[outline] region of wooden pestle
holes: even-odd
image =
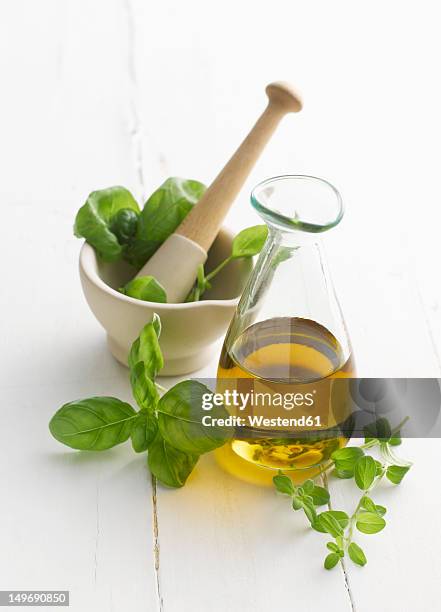
[[[198,265],[205,262],[207,253],[215,238],[230,207],[264,148],[284,115],[291,112],[299,112],[302,107],[301,99],[289,85],[281,82],[275,82],[267,86],[268,105],[248,135],[204,194],[175,231],[160,247],[140,271],[137,276],[152,275],[165,287],[168,302],[174,303],[183,302],[194,284]]]

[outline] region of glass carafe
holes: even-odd
[[[268,225],[268,238],[251,275],[225,338],[218,370],[217,387],[220,392],[236,393],[236,402],[226,405],[229,412],[236,417],[235,435],[229,449],[231,455],[257,467],[276,470],[309,472],[308,477],[324,468],[332,452],[347,443],[347,423],[350,416],[344,388],[338,394],[332,391],[333,380],[355,376],[350,344],[341,312],[318,238],[320,234],[336,226],[343,217],[343,205],[338,191],[327,181],[315,177],[294,175],[271,178],[259,184],[251,193],[251,203]]]

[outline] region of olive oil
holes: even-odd
[[[236,428],[231,448],[238,456],[256,465],[274,469],[301,470],[325,464],[334,450],[346,444],[347,438],[339,432],[338,425],[349,418],[347,398],[332,393],[332,381],[338,378],[351,378],[354,374],[354,366],[350,355],[344,354],[344,350],[331,332],[315,321],[303,318],[277,317],[253,324],[247,328],[228,347],[228,335],[223,347],[218,370],[218,390],[225,393],[226,390],[254,394],[265,393],[266,404],[248,406],[241,409],[244,425]],[[256,415],[267,417],[273,424],[275,415],[299,423],[301,427],[271,426],[254,427],[250,425]],[[275,402],[276,397],[290,398],[290,404]]]

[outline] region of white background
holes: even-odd
[[[81,293],[77,270],[79,243],[71,234],[74,215],[91,190],[118,184],[126,185],[141,201],[169,174],[210,182],[265,106],[264,85],[271,80],[290,80],[304,93],[304,112],[286,119],[257,165],[227,220],[234,230],[258,222],[247,201],[251,185],[266,177],[286,172],[314,174],[329,179],[340,189],[348,211],[342,224],[325,238],[330,264],[355,351],[359,373],[366,376],[440,376],[441,333],[439,144],[441,140],[439,62],[441,48],[437,2],[315,1],[232,2],[117,0],[14,0],[0,4],[0,112],[1,300],[0,589],[70,589],[73,611],[255,611],[289,609],[370,612],[374,607],[391,612],[437,609],[441,582],[438,475],[439,441],[406,441],[400,451],[416,462],[402,487],[382,486],[376,500],[388,506],[388,527],[378,536],[359,536],[369,560],[365,568],[322,570],[325,538],[306,529],[303,517],[272,491],[240,483],[222,472],[211,457],[204,458],[183,490],[153,489],[143,456],[134,456],[128,445],[94,457],[70,452],[51,439],[46,424],[58,406],[75,398],[104,394],[130,399],[127,371],[107,353],[103,332],[89,311]],[[330,482],[335,506],[350,510],[353,499],[347,482]],[[216,357],[204,372],[214,376]]]

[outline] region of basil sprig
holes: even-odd
[[[113,397],[94,397],[66,404],[57,411],[50,421],[49,428],[53,436],[60,442],[74,449],[91,451],[109,449],[130,439],[135,452],[148,452],[148,465],[153,475],[162,483],[171,487],[183,487],[201,455],[221,446],[231,438],[233,431],[228,427],[206,427],[201,423],[205,412],[202,408],[202,395],[212,393],[206,386],[197,381],[189,380],[178,383],[161,397],[155,379],[163,366],[163,358],[159,344],[161,326],[159,317],[155,314],[153,320],[145,326],[133,344],[129,356],[130,379],[133,396],[139,409],[135,410],[132,406]],[[216,406],[212,416],[225,419],[228,414],[223,406]]]
[[[166,180],[147,200],[142,210],[131,193],[123,187],[117,186],[92,192],[76,215],[74,230],[75,236],[84,238],[94,247],[100,258],[105,261],[111,262],[123,259],[132,264],[135,268],[140,269],[157,249],[178,226],[205,191],[205,186],[197,181],[171,177]]]
[[[139,270],[180,224],[192,208],[204,194],[206,187],[198,181],[171,177],[152,193],[141,210],[133,196],[126,188],[118,186],[92,192],[76,215],[74,230],[75,236],[84,238],[94,247],[98,255],[103,261],[114,262],[123,259]],[[242,230],[234,239],[230,255],[206,275],[203,265],[199,266],[195,284],[185,301],[198,301],[206,290],[210,289],[212,280],[231,260],[251,257],[259,253],[265,242],[268,230],[263,224]],[[153,276],[142,276],[133,279],[118,290],[122,293],[139,300],[163,303],[167,302],[166,291]]]
[[[245,229],[235,236],[233,240],[231,254],[221,262],[209,273],[205,275],[204,266],[201,264],[198,268],[197,278],[194,286],[187,297],[186,302],[199,301],[205,291],[211,288],[211,282],[216,275],[229,263],[233,260],[252,257],[260,253],[266,241],[268,234],[268,227],[265,225],[257,225]]]

